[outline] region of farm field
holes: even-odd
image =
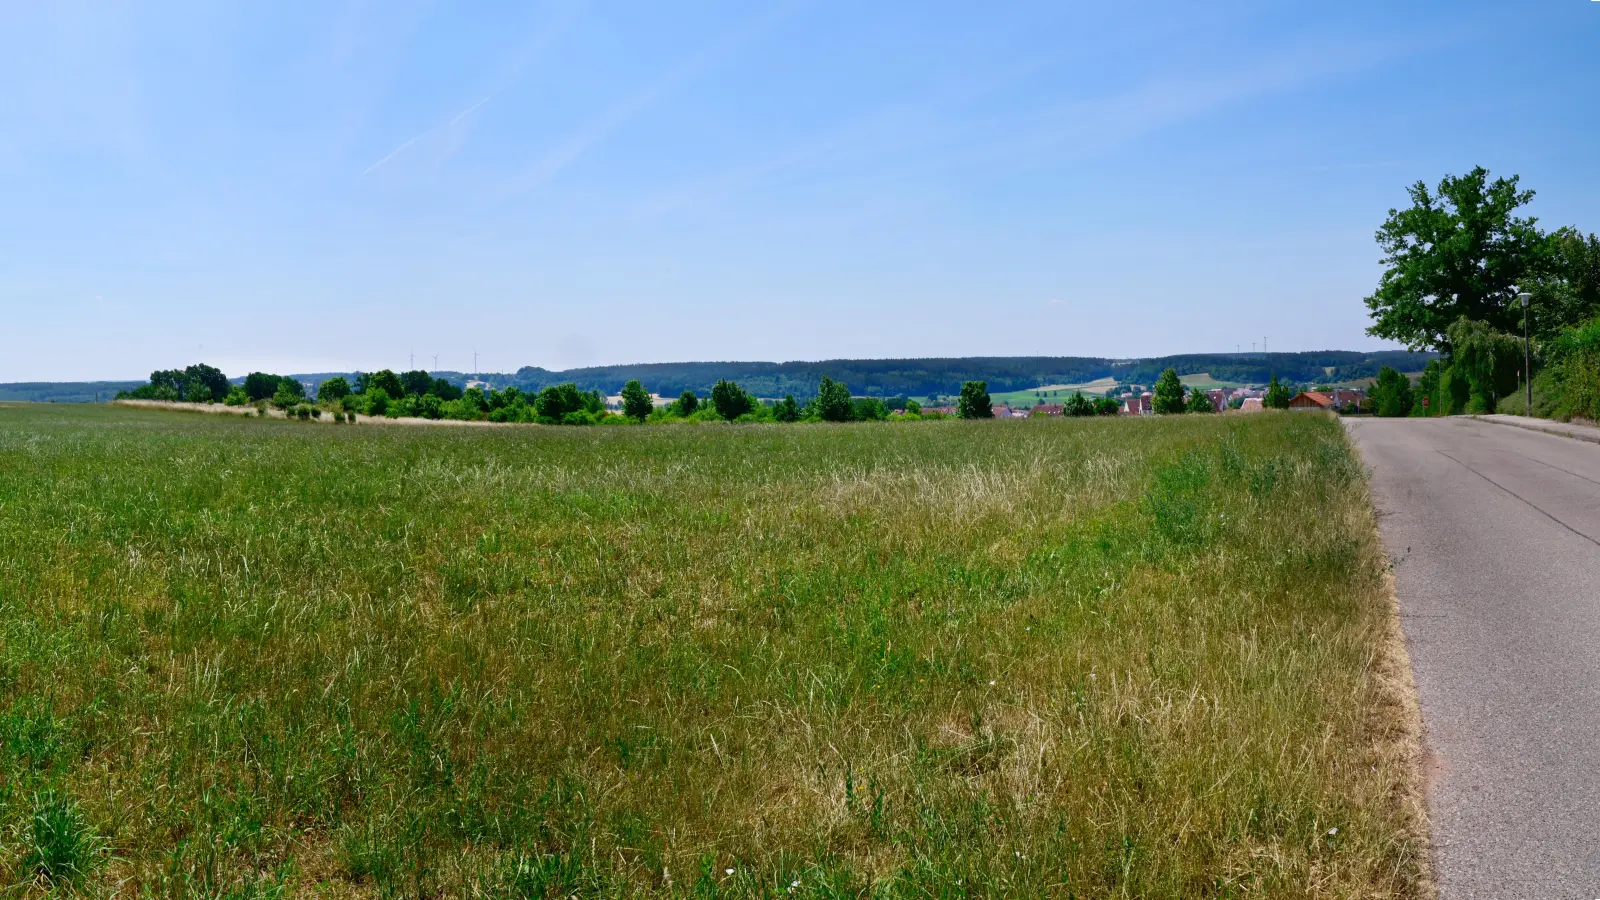
[[[1080,384],[1065,384],[1045,385],[1031,389],[1016,391],[991,393],[991,401],[997,405],[1002,404],[1019,408],[1029,408],[1040,403],[1062,403],[1074,393],[1080,391],[1090,397],[1099,397],[1117,386],[1116,380],[1108,377]]]
[[[1362,472],[1337,421],[1314,414],[773,426],[443,429],[330,426],[102,406],[0,405],[0,893],[24,896],[60,883],[92,896],[1277,897],[1422,897],[1427,876],[1409,688]]]
[[[1198,388],[1202,390],[1208,390],[1231,387],[1235,388],[1246,387],[1243,383],[1223,381],[1215,379],[1208,373],[1195,373],[1187,375],[1180,376],[1180,382],[1187,388]]]

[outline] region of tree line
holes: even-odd
[[[118,393],[117,399],[143,399],[253,407],[263,416],[273,407],[292,417],[307,419],[331,412],[337,421],[357,421],[356,416],[574,425],[727,421],[736,422],[854,422],[945,418],[943,411],[923,409],[915,400],[901,398],[894,409],[881,398],[853,396],[845,383],[823,375],[816,394],[802,403],[791,393],[776,401],[762,401],[733,380],[719,379],[704,396],[685,390],[671,403],[660,405],[638,379],[629,380],[620,391],[621,410],[608,410],[605,397],[597,390],[582,390],[573,382],[550,385],[533,392],[512,385],[499,390],[475,385],[464,389],[424,371],[358,373],[353,381],[342,376],[323,379],[310,397],[304,384],[292,377],[253,371],[235,386],[215,367],[199,363],[186,369],[154,371],[148,383]],[[994,412],[985,381],[971,381],[962,386],[955,417],[991,418]]]
[[[1434,189],[1419,180],[1408,189],[1410,207],[1391,210],[1376,235],[1385,268],[1377,288],[1365,301],[1373,321],[1367,333],[1403,343],[1410,349],[1436,351],[1415,385],[1395,371],[1380,371],[1371,398],[1379,415],[1442,415],[1504,411],[1563,418],[1600,418],[1600,237],[1571,225],[1545,232],[1536,218],[1518,213],[1536,196],[1515,176],[1490,179],[1489,172],[1481,166],[1462,176],[1445,176]],[[1534,408],[1528,409],[1520,387],[1530,375],[1524,362],[1524,328],[1529,342]],[[1526,306],[1518,298],[1529,294]]]

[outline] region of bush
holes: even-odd
[[[365,407],[362,411],[366,416],[381,416],[386,415],[390,401],[389,393],[381,388],[371,388],[364,393]]]
[[[288,409],[298,404],[304,398],[304,387],[298,381],[288,378],[279,379],[277,388],[271,399],[272,404],[281,409]]]
[[[1118,415],[1122,405],[1115,399],[1108,397],[1103,397],[1094,400],[1094,410],[1096,415]]]
[[[858,421],[882,421],[888,417],[888,409],[881,399],[875,398],[858,398],[851,401],[851,419]]]
[[[1552,416],[1563,419],[1580,417],[1592,420],[1600,419],[1600,317],[1581,326],[1565,329],[1547,347],[1549,362],[1546,378],[1535,380],[1536,408],[1542,379]]]
[[[676,402],[672,405],[678,415],[685,418],[691,416],[698,410],[700,403],[699,399],[693,392],[685,390]]]
[[[311,409],[303,404],[294,408],[294,415],[301,420],[309,420],[311,416]]]
[[[310,408],[310,414],[311,418],[316,419],[320,419],[322,412],[321,408]]]
[[[1206,393],[1198,388],[1193,388],[1190,392],[1187,402],[1185,411],[1191,413],[1215,413],[1215,407]]]
[[[246,406],[250,400],[248,394],[242,386],[234,386],[228,392],[223,401],[225,405],[232,407]]]

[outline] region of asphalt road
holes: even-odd
[[[1600,445],[1495,424],[1454,418],[1346,420],[1370,471],[1382,535],[1394,565],[1402,622],[1414,669],[1430,756],[1428,792],[1440,895],[1447,900],[1466,898],[1600,898]]]

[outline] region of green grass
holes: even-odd
[[[1237,388],[1247,386],[1243,383],[1216,380],[1208,373],[1193,373],[1186,375],[1180,376],[1180,382],[1187,388],[1198,388],[1202,390],[1208,390],[1232,387]]]
[[[694,428],[342,428],[118,408],[0,406],[0,892],[26,895],[61,879],[100,896],[323,896],[1074,897],[1418,896],[1423,875],[1409,726],[1390,646],[1394,624],[1361,472],[1336,421],[1312,415]]]

